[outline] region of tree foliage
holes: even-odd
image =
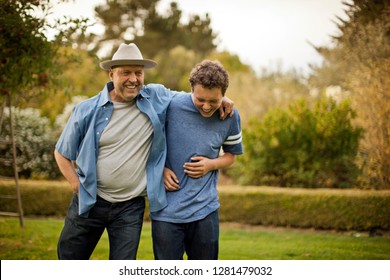
[[[67,103],[71,101],[74,96],[83,96],[90,97],[100,92],[109,80],[108,74],[100,69],[98,65],[99,63],[97,57],[93,56],[85,50],[74,49],[68,46],[64,46],[58,49],[58,53],[59,57],[57,62],[62,71],[57,77],[57,80],[61,81],[60,86],[51,89],[43,92],[27,104],[30,107],[39,108],[42,115],[49,118],[52,125],[55,121],[57,116],[62,113]]]
[[[138,45],[144,57],[155,60],[159,63],[156,69],[146,71],[145,82],[161,83],[174,90],[189,90],[188,81],[188,75],[194,65],[214,51],[216,47],[215,43],[216,35],[211,27],[211,20],[207,13],[203,16],[192,15],[184,22],[181,10],[176,2],[171,2],[167,10],[162,12],[158,10],[159,0],[107,0],[106,3],[95,7],[95,12],[98,22],[104,26],[104,31],[103,35],[80,33],[74,33],[71,37],[72,42],[80,49],[87,50],[92,54],[100,56],[102,60],[110,59],[121,43],[128,43],[132,42]],[[176,67],[171,67],[173,62]]]
[[[310,91],[306,84],[302,81],[302,77],[298,74],[294,72],[287,73],[277,72],[268,72],[264,70],[260,77],[256,75],[253,71],[244,70],[236,71],[232,70],[229,78],[229,87],[227,91],[227,96],[233,100],[239,112],[244,126],[249,119],[255,117],[259,119],[263,118],[268,111],[276,107],[285,108],[291,103],[301,99],[311,100]]]
[[[257,185],[268,184],[289,187],[315,187],[348,188],[353,187],[358,173],[358,169],[354,161],[357,153],[359,139],[362,132],[361,128],[354,127],[350,121],[356,116],[349,104],[345,101],[338,105],[333,99],[323,98],[315,102],[314,108],[310,108],[306,101],[298,101],[291,104],[285,109],[277,108],[268,112],[262,120],[253,117],[243,130],[244,155],[239,157],[236,165],[231,171],[240,183]]]
[[[76,30],[85,30],[86,26],[86,21],[77,19],[58,19],[56,23],[50,25],[46,20],[46,16],[50,11],[51,7],[50,0],[32,1],[34,0],[2,0],[0,4],[0,88],[1,94],[11,94],[13,98],[13,104],[19,106],[30,107],[39,107],[45,96],[49,98],[51,93],[63,85],[62,80],[57,78],[62,72],[65,64],[75,60],[75,56],[67,55],[67,52],[61,51],[61,47],[72,42],[66,39],[70,34]],[[46,32],[49,29],[55,29],[60,30],[52,42],[48,40]]]
[[[362,183],[379,188],[390,188],[390,62],[390,2],[386,0],[356,0],[350,4],[346,4],[346,12],[348,16],[348,20],[339,19],[340,23],[338,25],[341,35],[334,38],[335,44],[333,48],[318,47],[317,49],[324,59],[324,64],[316,69],[310,83],[322,87],[329,85],[340,85],[351,99],[358,116],[357,121],[367,132],[360,145],[360,163],[363,169]]]
[[[37,91],[31,90],[41,86],[48,86],[48,70],[53,66],[55,50],[52,45],[47,39],[43,32],[44,20],[33,16],[32,12],[35,7],[39,5],[39,1],[17,0],[2,0],[0,4],[0,76],[1,92],[26,97],[30,94]]]
[[[167,52],[175,47],[180,45],[187,49],[192,50],[204,56],[216,48],[214,41],[216,37],[210,25],[211,20],[207,14],[203,18],[198,15],[192,15],[186,24],[182,22],[182,12],[176,3],[172,2],[169,8],[164,14],[160,14],[157,9],[158,0],[108,0],[105,4],[95,7],[96,16],[104,27],[106,32],[101,36],[96,36],[96,34],[91,34],[83,37],[84,41],[89,41],[93,42],[92,52],[97,53],[103,50],[110,50],[105,52],[106,57],[111,57],[113,53],[118,47],[120,43],[127,42],[134,42],[141,48],[142,52],[145,57],[152,58],[161,53]]]
[[[160,53],[154,58],[158,61],[158,65],[155,69],[149,70],[145,79],[151,82],[164,84],[168,88],[176,90],[181,90],[189,92],[191,91],[190,85],[188,80],[191,69],[198,63],[199,63],[202,57],[198,54],[191,50],[179,45],[165,53]],[[174,62],[174,68],[172,63]]]

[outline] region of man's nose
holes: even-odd
[[[133,83],[137,81],[137,77],[136,77],[135,73],[131,73],[129,76],[129,81]]]

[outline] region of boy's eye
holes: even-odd
[[[207,101],[203,99],[198,99],[199,102],[203,103],[207,102],[210,103],[214,103],[212,104],[217,103],[217,100],[211,100]]]

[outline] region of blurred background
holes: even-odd
[[[382,190],[390,188],[390,4],[388,0],[320,1],[294,0],[225,1],[219,0],[200,1],[190,0],[97,0],[93,1],[3,0],[0,5],[0,43],[1,139],[9,139],[10,131],[5,124],[9,118],[6,99],[11,96],[17,145],[19,177],[27,179],[62,179],[52,155],[55,144],[75,104],[98,93],[108,80],[108,75],[97,66],[101,60],[110,59],[120,43],[136,42],[145,57],[159,62],[157,68],[145,71],[145,83],[161,83],[170,89],[190,91],[188,76],[193,66],[204,59],[219,60],[229,72],[230,80],[227,96],[233,100],[241,115],[245,154],[237,158],[235,166],[221,172],[222,181],[231,184],[315,188],[352,188]],[[9,176],[14,172],[8,160],[0,161],[0,175]],[[0,156],[4,159],[11,156],[9,147],[0,143]]]

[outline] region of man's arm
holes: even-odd
[[[193,178],[199,178],[211,171],[214,170],[226,168],[230,166],[234,163],[235,159],[235,155],[230,153],[225,153],[219,157],[214,159],[210,159],[202,156],[196,156],[191,158],[192,162],[188,162],[184,164],[184,172],[189,176]]]
[[[68,159],[63,156],[56,150],[54,152],[54,156],[58,166],[61,172],[66,179],[69,183],[73,191],[73,192],[77,194],[79,189],[79,178],[71,160]]]
[[[149,92],[154,93],[154,96],[158,97],[156,98],[161,98],[165,97],[168,102],[166,103],[168,107],[170,101],[175,95],[180,94],[188,94],[188,92],[180,91],[176,91],[168,89],[163,85],[159,84],[150,84],[144,87],[149,90]],[[219,109],[220,119],[222,120],[226,119],[227,116],[232,117],[234,114],[234,102],[230,99],[228,97],[224,96],[222,100],[222,104]],[[155,103],[151,102],[153,103],[151,104],[157,104]]]

